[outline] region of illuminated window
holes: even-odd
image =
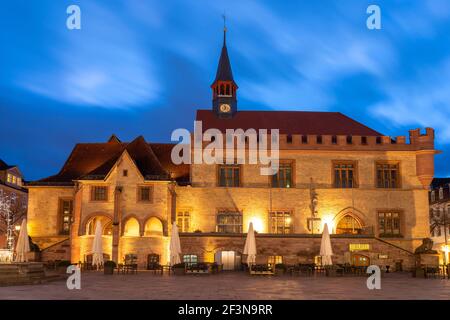
[[[275,188],[288,188],[292,187],[292,162],[280,162],[278,172],[274,175],[272,177],[272,187]]]
[[[22,179],[19,177],[17,177],[17,185],[22,186]]]
[[[355,170],[356,164],[353,162],[346,161],[344,162],[334,162],[333,167],[334,165],[334,188],[352,188],[357,186]]]
[[[377,174],[377,188],[399,188],[399,163],[389,163],[377,162],[376,165],[377,171],[376,176]]]
[[[395,211],[389,211],[387,212],[379,212],[378,215],[378,221],[379,231],[380,237],[396,237],[401,236],[400,223],[400,213]]]
[[[193,255],[189,254],[190,255],[184,255],[183,258],[183,262],[188,266],[194,265],[198,263],[198,257],[197,255]]]
[[[181,212],[178,212],[177,215],[177,227],[178,227],[180,232],[189,232],[190,228],[190,213],[185,211]]]
[[[138,197],[139,201],[144,202],[152,202],[153,200],[153,187],[149,186],[142,186],[144,187],[139,187],[138,192]]]
[[[269,213],[269,221],[271,233],[278,234],[287,234],[292,232],[292,221],[291,212],[287,211],[274,211]]]
[[[17,184],[17,177],[13,175],[12,178],[12,182],[13,184]]]
[[[12,175],[8,173],[7,176],[7,181],[8,183],[12,183]]]
[[[92,186],[91,189],[91,200],[94,201],[106,201],[107,199],[107,194],[108,188],[105,186]]]
[[[242,233],[242,217],[241,213],[237,212],[220,212],[217,216],[217,232],[224,233]]]
[[[283,257],[281,256],[269,256],[268,259],[268,264],[274,266],[272,265],[281,264],[283,263]]]
[[[221,187],[239,187],[240,185],[240,166],[236,165],[220,165],[218,171],[218,185]]]
[[[63,234],[69,234],[70,232],[70,228],[72,215],[73,207],[73,201],[71,200],[61,199],[59,208],[60,208],[61,229],[60,233]]]

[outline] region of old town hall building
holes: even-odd
[[[258,263],[293,263],[318,261],[321,234],[325,222],[331,227],[334,261],[340,263],[389,265],[394,269],[408,269],[414,264],[413,252],[423,239],[430,236],[429,221],[428,188],[434,174],[434,130],[430,128],[410,130],[408,142],[405,136],[393,137],[386,136],[338,112],[270,111],[241,111],[237,101],[238,86],[233,78],[225,38],[216,76],[212,86],[212,108],[197,111],[196,120],[202,122],[203,129],[280,129],[280,170],[271,178],[260,174],[259,165],[247,164],[226,165],[214,164],[174,164],[170,158],[174,144],[148,143],[141,135],[130,142],[124,142],[114,135],[105,142],[77,144],[57,175],[29,183],[28,229],[33,241],[40,246],[42,260],[86,261],[90,258],[95,223],[100,220],[103,230],[103,246],[108,258],[120,263],[126,254],[136,254],[140,267],[145,268],[148,261],[158,261],[162,264],[168,263],[170,228],[175,220],[179,228],[183,261],[219,262],[228,270],[240,267],[246,232],[251,221],[257,232]]]

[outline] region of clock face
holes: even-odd
[[[226,113],[230,112],[231,108],[229,104],[221,104],[220,107],[220,111]]]

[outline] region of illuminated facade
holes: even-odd
[[[332,231],[334,261],[340,263],[389,265],[393,268],[410,268],[414,262],[413,251],[429,233],[428,187],[434,175],[434,131],[430,127],[423,133],[418,129],[409,131],[409,143],[404,136],[390,138],[339,113],[329,112],[239,111],[237,104],[237,86],[232,74],[225,40],[216,77],[212,85],[213,101],[211,110],[197,110],[196,120],[202,122],[203,132],[214,127],[223,132],[227,129],[280,129],[280,169],[275,176],[262,176],[258,164],[224,165],[210,164],[174,165],[171,160],[171,151],[174,145],[147,143],[141,136],[127,144],[113,136],[105,143],[77,144],[62,169],[57,175],[28,184],[29,192],[29,233],[41,247],[43,259],[70,259],[75,262],[88,260],[91,250],[95,220],[100,219],[103,227],[105,251],[112,260],[121,261],[126,254],[136,254],[141,267],[156,259],[167,264],[170,227],[175,220],[180,228],[183,259],[188,262],[203,261],[223,263],[225,269],[233,269],[240,266],[248,224],[252,222],[257,232],[258,262],[277,262],[292,263],[317,261],[323,224],[327,222]]]

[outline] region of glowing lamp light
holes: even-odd
[[[332,234],[334,229],[334,221],[333,216],[329,215],[327,215],[322,218],[322,227],[321,225],[322,233],[325,225],[326,223],[328,227],[328,229],[330,234]]]
[[[20,231],[21,227],[20,225],[16,225],[15,228],[16,231]]]
[[[443,245],[441,248],[443,252],[447,253],[447,255],[450,251],[450,246],[448,245]]]
[[[259,233],[264,231],[264,225],[262,219],[261,219],[257,217],[252,217],[249,221],[249,226],[251,222],[253,225],[254,230]]]

